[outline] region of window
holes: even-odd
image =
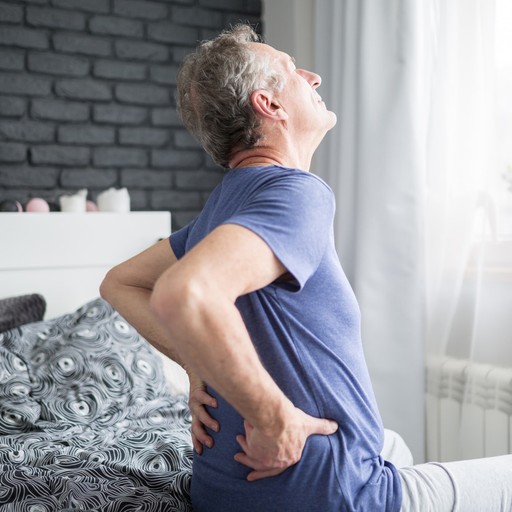
[[[497,215],[497,240],[512,240],[512,28],[512,0],[497,0],[496,5],[495,58],[495,169],[496,170],[494,184]]]

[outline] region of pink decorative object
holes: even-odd
[[[96,212],[98,211],[98,207],[95,202],[91,201],[92,200],[87,200],[86,203],[86,211],[89,212]]]
[[[50,208],[48,202],[41,198],[31,198],[27,203],[25,208],[26,212],[38,212],[42,213],[49,212]]]

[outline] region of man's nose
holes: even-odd
[[[315,89],[321,85],[322,78],[321,80],[321,76],[313,72],[304,69],[300,69],[296,71],[299,72],[304,79],[306,79],[313,89]]]

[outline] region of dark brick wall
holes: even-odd
[[[0,201],[10,198],[25,204],[30,197],[41,197],[56,203],[60,195],[87,188],[93,201],[98,193],[110,187],[128,187],[133,210],[172,210],[174,229],[182,226],[198,213],[211,190],[222,176],[223,171],[214,165],[180,124],[175,108],[174,95],[177,69],[183,57],[193,49],[199,40],[212,37],[224,28],[240,20],[251,22],[261,32],[261,0],[0,0]]]

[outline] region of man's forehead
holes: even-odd
[[[254,51],[264,53],[270,56],[275,59],[283,60],[284,61],[293,60],[288,54],[277,49],[265,43],[253,42],[248,43]]]

